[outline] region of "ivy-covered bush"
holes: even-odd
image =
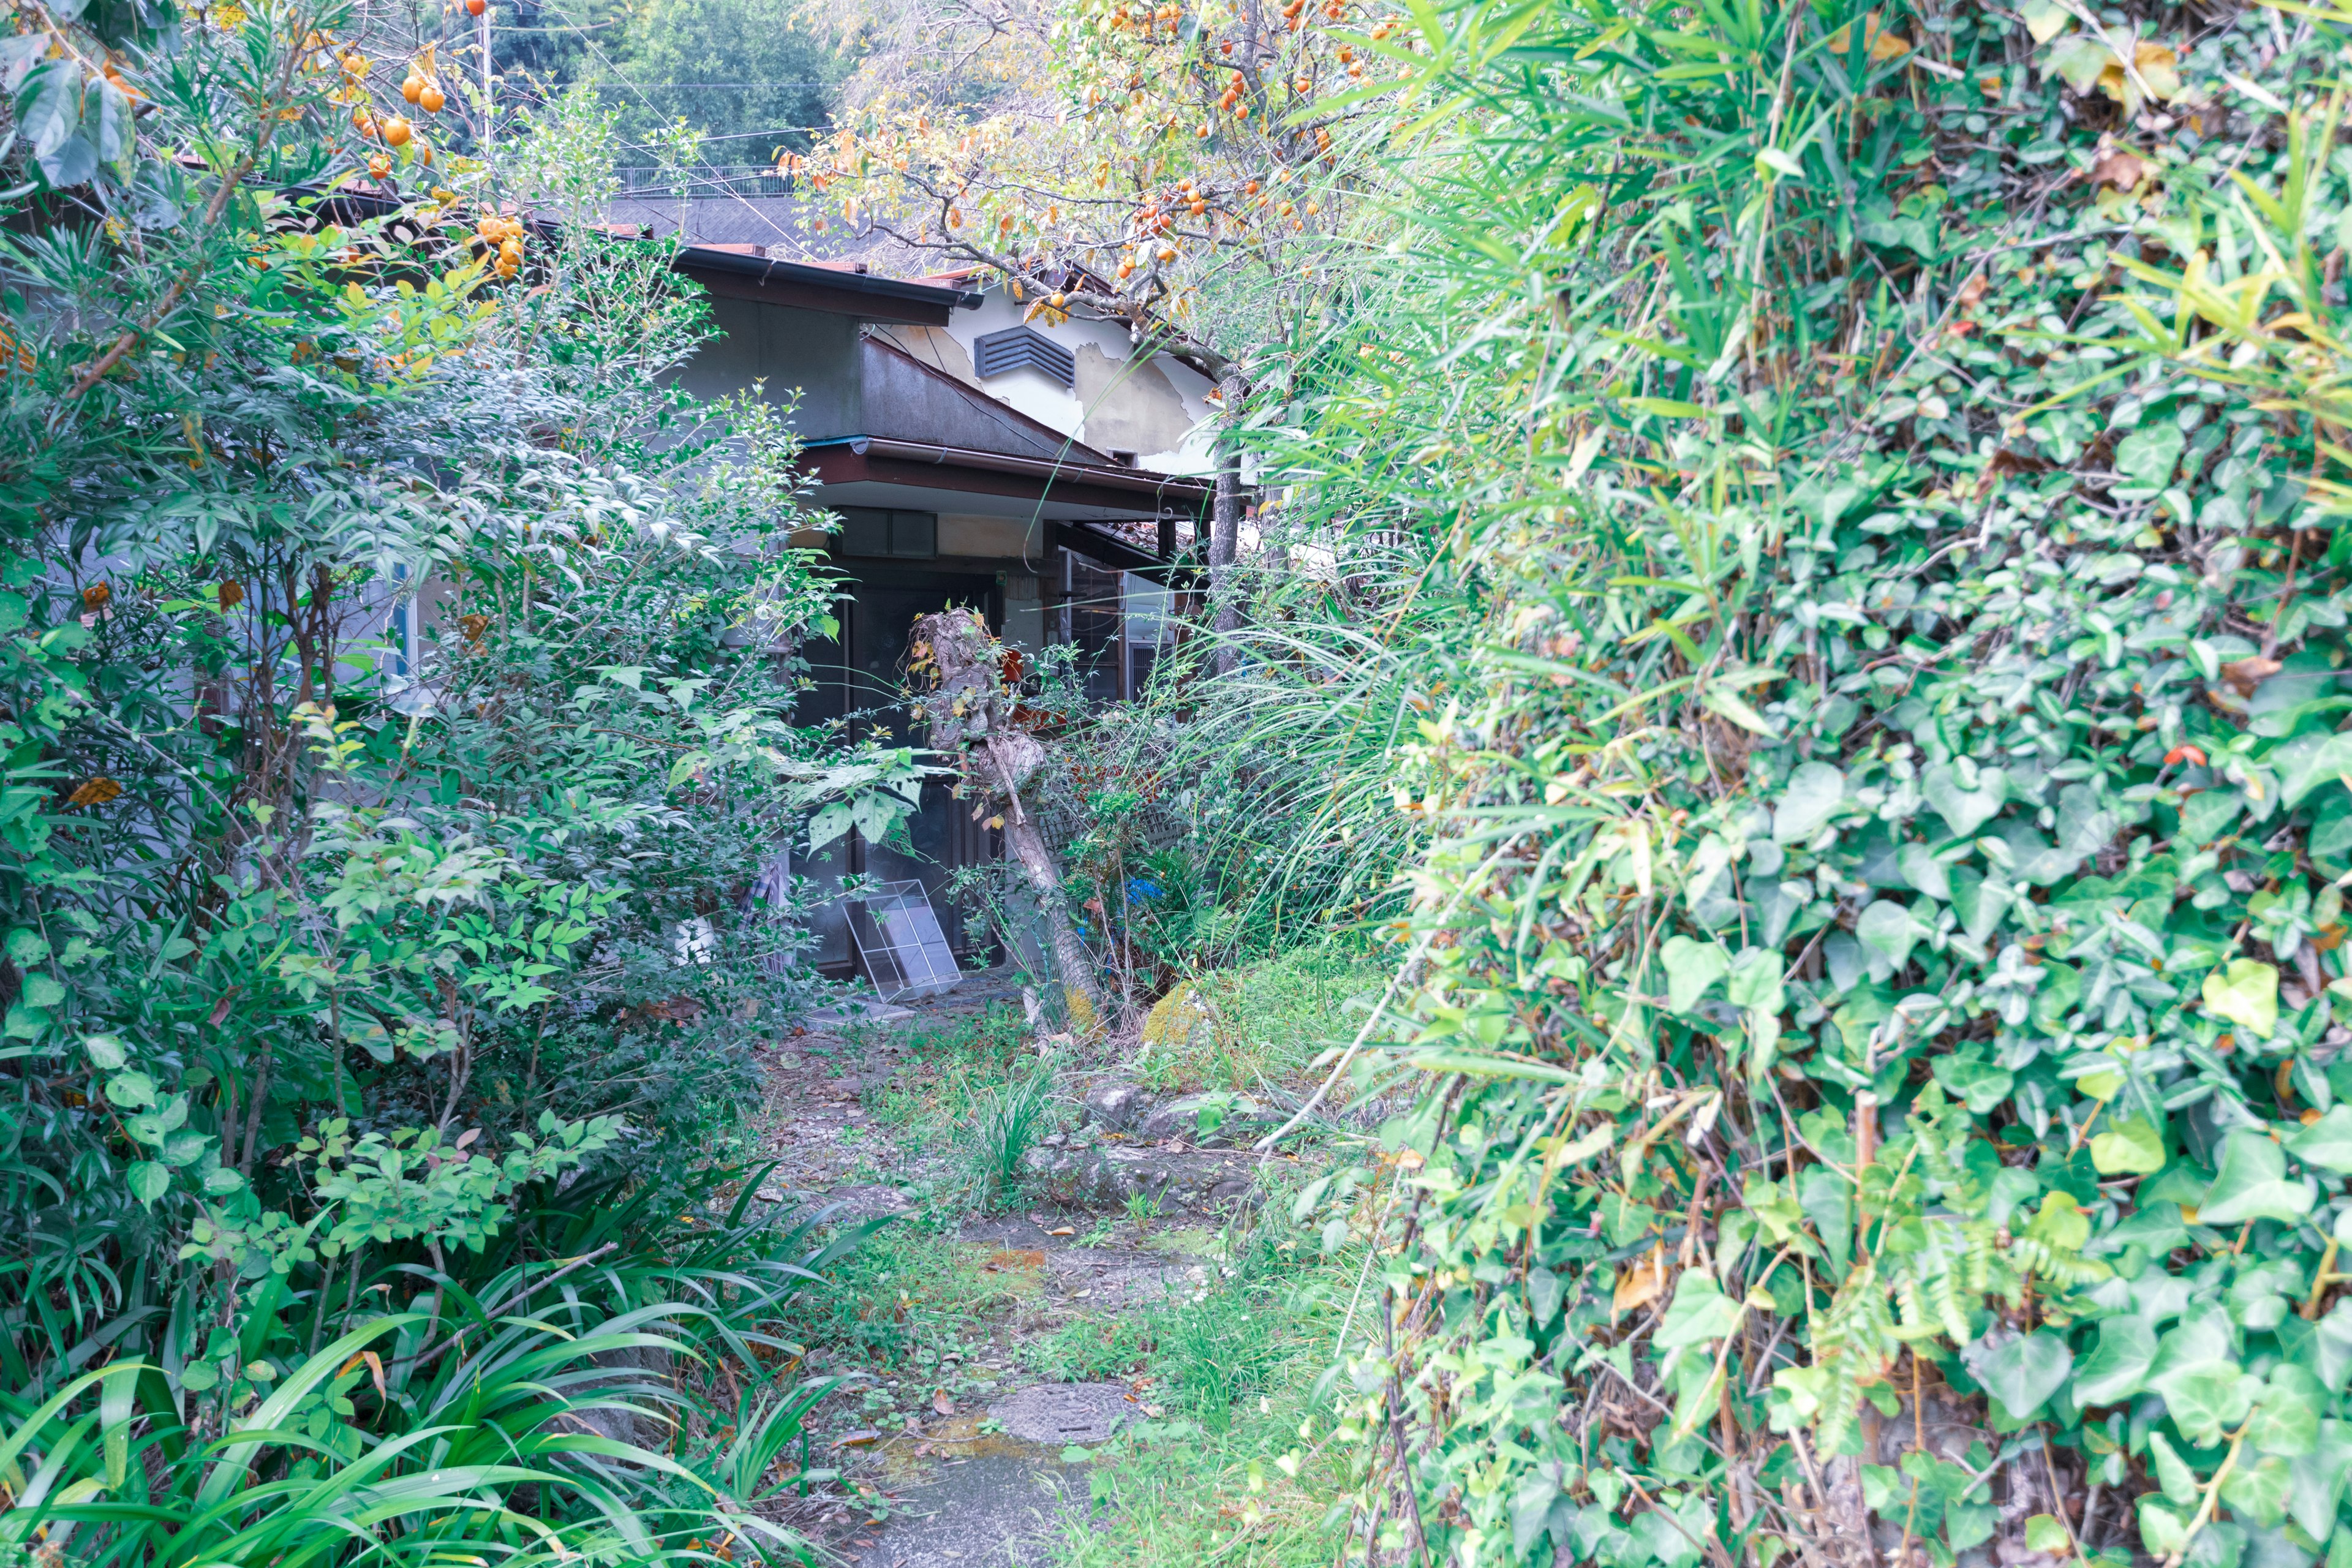
[[[2345,674],[2352,583],[2341,403],[2352,159],[2336,143],[2352,18],[2307,9],[1455,6],[1420,18],[1420,140],[1368,151],[1419,181],[1410,238],[1361,267],[1353,315],[1302,352],[1261,443],[1302,535],[1395,529],[1439,542],[1437,572],[1489,605],[1466,668],[1425,667],[1395,802],[1434,834],[1397,928],[1404,984],[1362,1087],[1426,1086],[1378,1154],[1305,1199],[1379,1242],[1382,1310],[1347,1359],[1336,1434],[1362,1456],[1352,1549],[1378,1562],[2141,1561],[2231,1566],[2347,1561],[2352,1321],[2337,1236],[2352,1237],[2352,987],[2342,959],[2352,834]]]

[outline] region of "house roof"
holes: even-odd
[[[758,254],[759,247],[747,245],[693,245],[681,247],[671,261],[674,269],[694,279],[713,293],[873,321],[944,326],[955,309],[977,307],[980,294],[951,286],[889,278],[858,270],[853,262],[824,264],[773,258]]]

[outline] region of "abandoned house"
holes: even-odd
[[[1004,290],[973,289],[961,276],[899,280],[851,263],[772,259],[751,243],[685,246],[674,265],[707,290],[720,335],[683,368],[683,386],[704,397],[751,389],[792,409],[817,506],[839,517],[837,531],[800,535],[794,542],[826,549],[849,584],[835,643],[803,648],[816,683],[800,710],[803,722],[848,719],[853,731],[917,743],[895,701],[914,618],[948,606],[973,606],[1011,647],[1076,646],[1089,698],[1114,701],[1135,692],[1174,629],[1184,557],[1202,532],[1213,484],[1208,380],[1164,356],[1134,354],[1123,330],[1103,322],[1029,321]],[[993,836],[936,784],[908,826],[913,855],[852,838],[792,868],[823,885],[856,872],[880,881],[919,880],[935,895],[958,868],[997,858]],[[846,910],[836,901],[818,915],[819,963],[837,973],[857,966]],[[950,946],[962,953],[975,944],[949,900],[933,899]]]

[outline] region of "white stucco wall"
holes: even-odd
[[[1070,351],[1078,363],[1076,390],[1067,389],[1038,371],[1025,367],[980,381],[973,376],[973,344],[982,335],[1021,325],[1026,307],[1012,299],[1008,286],[988,289],[979,309],[957,311],[948,328],[877,328],[919,359],[973,384],[1029,416],[1100,450],[1134,451],[1136,467],[1159,472],[1200,475],[1214,472],[1213,406],[1202,398],[1213,386],[1206,377],[1163,354],[1132,363],[1132,346],[1121,326],[1076,317],[1052,326],[1038,319],[1026,323]]]

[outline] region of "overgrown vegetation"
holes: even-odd
[[[12,1549],[98,1562],[657,1559],[759,1531],[758,1467],[711,1445],[739,1417],[734,1382],[782,1353],[818,1243],[751,1214],[729,1168],[751,1075],[740,1028],[811,994],[803,933],[742,895],[803,809],[906,776],[907,757],[830,758],[788,727],[793,636],[823,620],[830,589],[782,541],[799,521],[789,434],[756,405],[695,405],[665,379],[705,329],[658,247],[610,242],[591,228],[613,156],[609,122],[575,109],[548,117],[488,163],[436,153],[374,89],[337,7],[270,5],[173,20],[140,7],[38,8],[16,16],[5,273],[0,706],[7,773],[0,825],[7,1235],[0,1253],[0,1343]]]
[[[1410,264],[1364,263],[1357,313],[1305,346],[1264,439],[1300,545],[1379,528],[1426,541],[1425,574],[1479,608],[1459,661],[1399,655],[1421,714],[1391,761],[1392,800],[1435,836],[1413,872],[1399,1045],[1370,1070],[1430,1087],[1369,1164],[1324,1188],[1336,1219],[1383,1240],[1381,1306],[1349,1358],[1338,1436],[1382,1459],[1354,1512],[1355,1551],[1381,1561],[1871,1561],[1879,1551],[2234,1563],[2343,1551],[2337,1243],[2352,1118],[2329,1071],[2346,1034],[2337,959],[2347,796],[2338,727],[2347,585],[2334,408],[2347,177],[2336,143],[2345,19],[2310,11],[1567,7],[1464,5],[1420,17],[1423,103],[1467,134],[1410,153]],[[1353,1185],[1379,1169],[1402,1178],[1395,1205]]]

